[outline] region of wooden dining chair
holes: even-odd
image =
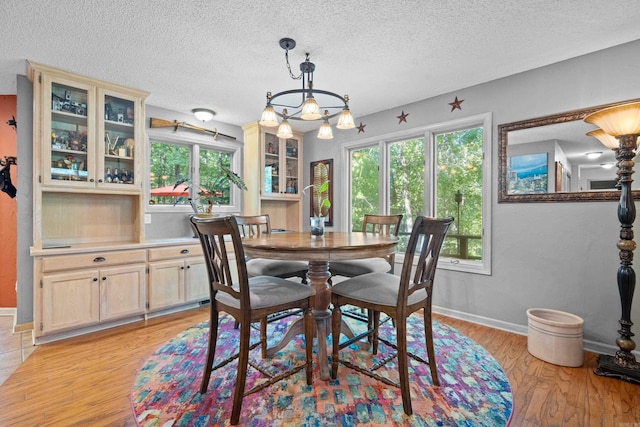
[[[369,273],[380,272],[394,273],[395,254],[389,254],[384,257],[369,258],[352,260],[338,261],[332,261],[330,264],[330,269],[332,276],[342,276],[350,278]],[[364,233],[369,233],[398,236],[399,230],[403,215],[387,215],[365,214],[363,220],[361,231]],[[368,322],[371,329],[374,315],[370,312],[364,313],[364,309],[359,312],[351,310],[347,310],[344,314],[359,320]]]
[[[300,277],[303,284],[307,282],[306,276],[308,268],[308,264],[303,261],[293,261],[273,260],[258,258],[247,260],[247,270],[250,277],[266,275],[284,278]],[[236,215],[236,217],[239,228],[243,237],[254,236],[260,236],[264,234],[272,234],[272,229],[270,223],[270,219],[268,214],[263,215],[247,216]]]
[[[412,414],[408,367],[408,357],[429,365],[433,384],[439,386],[432,331],[432,296],[435,273],[440,252],[447,231],[453,220],[452,216],[443,219],[418,217],[414,223],[405,254],[402,271],[400,276],[384,272],[371,273],[348,279],[333,286],[331,300],[334,307],[332,314],[332,378],[336,379],[339,363],[387,384],[400,388],[402,397],[404,412],[408,415]],[[379,340],[395,350],[398,361],[399,383],[375,372],[395,357],[389,357],[368,369],[353,363],[349,360],[339,358],[340,348],[345,346],[339,342],[342,318],[340,307],[347,304],[367,309],[374,314],[373,328],[368,332],[372,335],[372,353],[377,354]],[[407,328],[406,321],[408,316],[422,308],[423,314],[426,346],[428,361],[407,351]],[[382,311],[394,320],[397,333],[397,339],[395,344],[378,335],[379,315]]]
[[[235,217],[214,218],[191,215],[190,220],[200,240],[204,252],[210,285],[210,320],[207,355],[200,390],[201,394],[206,394],[212,372],[237,358],[238,362],[231,417],[231,425],[238,424],[244,396],[254,393],[305,369],[307,385],[312,385],[312,345],[314,320],[310,309],[314,306],[314,287],[272,276],[258,276],[249,278],[240,233]],[[304,329],[306,353],[305,361],[277,374],[267,370],[257,362],[250,360],[250,351],[260,346],[266,349],[266,324],[263,320],[270,314],[293,309],[300,309],[304,311]],[[229,313],[239,324],[240,343],[238,353],[214,365],[220,312]],[[269,378],[245,392],[248,364]],[[260,339],[256,342],[250,343],[251,324],[260,322]],[[228,251],[232,251],[235,256],[235,264],[229,260]],[[233,278],[237,274],[237,283]]]
[[[390,254],[382,258],[370,258],[342,261],[332,261],[330,264],[330,271],[333,276],[338,276],[353,277],[364,274],[375,272],[383,272],[394,273],[395,254]],[[366,233],[371,233],[398,236],[399,230],[403,215],[383,215],[365,214],[363,220],[361,232]]]

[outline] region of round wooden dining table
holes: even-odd
[[[245,254],[252,258],[264,258],[282,260],[309,261],[309,267],[307,277],[316,292],[313,313],[317,328],[317,335],[318,355],[321,379],[326,380],[330,378],[328,363],[326,338],[331,332],[330,309],[331,290],[329,281],[330,275],[330,262],[338,260],[350,260],[384,256],[395,253],[398,241],[398,237],[378,234],[357,232],[327,232],[322,236],[312,236],[310,232],[283,232],[253,237],[247,237],[243,239],[243,246]],[[295,336],[303,331],[301,321],[296,321],[288,330],[279,346],[269,349],[269,355],[286,345]]]

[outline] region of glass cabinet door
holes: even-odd
[[[280,140],[276,135],[265,133],[264,136],[264,160],[263,193],[265,195],[276,195],[280,193]]]
[[[92,142],[94,130],[93,109],[94,88],[90,86],[86,86],[62,80],[51,81],[45,79],[45,84],[50,90],[45,92],[45,97],[50,96],[50,100],[45,100],[44,131],[46,141],[50,136],[50,142],[45,141],[43,153],[44,166],[43,170],[45,183],[69,186],[87,186],[93,173],[94,163]]]
[[[262,196],[270,198],[299,198],[301,190],[300,169],[299,157],[301,152],[301,146],[300,139],[294,137],[286,139],[280,139],[275,135],[264,132],[264,144],[263,148],[264,158],[263,185]]]
[[[136,142],[135,123],[139,118],[136,109],[135,98],[107,91],[98,90],[98,102],[99,116],[98,123],[103,125],[98,127],[97,146],[99,152],[97,170],[97,182],[102,186],[112,187],[117,185],[119,189],[125,189],[135,183],[136,175]]]
[[[294,195],[298,195],[300,190],[299,187],[299,175],[298,177],[299,169],[298,164],[299,142],[297,139],[290,138],[285,140],[285,155],[286,173],[284,177],[286,181],[284,190],[286,194]]]

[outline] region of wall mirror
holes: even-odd
[[[602,145],[596,138],[584,135],[597,127],[583,121],[584,117],[591,113],[607,107],[640,100],[640,98],[591,107],[548,116],[498,125],[499,151],[499,189],[498,202],[546,202],[619,200],[620,194],[615,186],[617,179],[615,163],[615,152]],[[632,185],[634,199],[640,198],[640,176]]]

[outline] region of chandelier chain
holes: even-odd
[[[294,75],[291,69],[288,56],[289,49],[285,49],[285,53],[286,63],[290,76],[293,80],[300,80],[302,77],[303,73],[301,71],[301,74],[297,76]]]

